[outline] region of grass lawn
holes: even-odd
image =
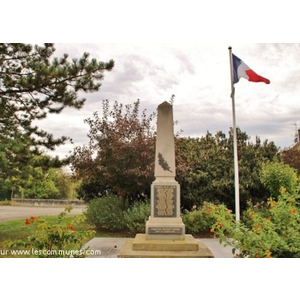
[[[0,223],[0,258],[17,258],[21,257],[24,258],[33,257],[37,256],[27,254],[21,255],[12,254],[10,250],[6,245],[5,247],[5,241],[10,240],[14,241],[19,240],[27,240],[27,236],[33,235],[36,229],[35,226],[28,225],[30,226],[25,225],[25,219],[21,219],[19,220],[11,221],[3,223]],[[128,232],[119,232],[115,233],[107,231],[96,232],[95,237],[123,237],[127,236]],[[82,224],[76,225],[76,231],[82,231],[94,229],[89,224],[85,223],[80,223]],[[58,216],[43,216],[42,218],[47,222],[52,224],[56,224]],[[69,215],[61,222],[68,222],[75,218],[75,215]]]

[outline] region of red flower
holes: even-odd
[[[35,220],[35,217],[33,216],[30,217],[31,220]]]
[[[25,221],[25,225],[30,225],[30,223],[29,219],[26,219]]]
[[[69,226],[66,228],[72,231],[74,231],[74,230],[73,226]]]

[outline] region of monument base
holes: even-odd
[[[118,258],[214,258],[214,256],[210,250],[200,241],[196,241],[192,235],[186,235],[184,240],[148,240],[145,234],[137,234],[135,239],[131,239],[125,242],[118,254]]]
[[[178,218],[157,218],[149,217],[149,219],[146,223],[146,239],[149,240],[184,240],[185,238],[185,226],[180,217]]]

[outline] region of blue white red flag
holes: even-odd
[[[242,77],[252,82],[263,82],[267,84],[270,84],[270,80],[267,79],[261,76],[256,73],[247,65],[240,59],[236,56],[233,54],[232,53],[233,71],[233,82],[234,84],[238,82],[241,77]]]

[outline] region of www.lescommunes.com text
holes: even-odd
[[[60,255],[58,256],[68,256],[87,255],[85,256],[101,255],[101,250],[94,250],[90,249],[82,250],[49,250],[45,249],[43,250],[39,250],[32,248],[31,250],[27,249],[27,250],[12,249],[0,250],[0,255],[17,255],[15,256],[22,255],[33,255],[37,256],[41,255],[54,256]]]

